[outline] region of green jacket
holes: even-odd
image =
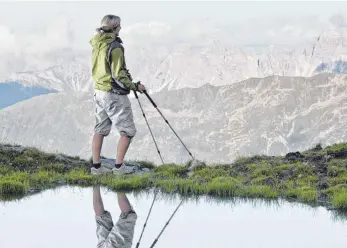
[[[112,89],[123,91],[125,91],[127,95],[131,90],[136,90],[136,85],[132,82],[132,78],[126,67],[125,59],[124,54],[124,49],[119,38],[112,33],[98,33],[89,41],[93,48],[92,51],[92,77],[95,83],[94,86],[95,89],[103,91],[109,91]],[[108,62],[108,58],[110,58],[110,65]],[[108,49],[112,46],[112,50]],[[110,72],[110,66],[112,70]],[[108,54],[109,50],[111,52]]]

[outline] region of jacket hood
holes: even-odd
[[[93,36],[89,43],[94,47],[92,48],[101,49],[107,46],[112,42],[116,40],[116,35],[113,33],[105,33],[101,32],[103,33],[98,33]]]

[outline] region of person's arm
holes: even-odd
[[[114,48],[111,53],[112,62],[111,63],[111,67],[113,71],[113,77],[123,84],[127,89],[133,90],[137,90],[136,84],[132,82],[130,78],[127,76],[126,72],[122,66],[124,63],[124,57],[121,48]]]

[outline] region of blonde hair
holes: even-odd
[[[120,29],[121,18],[118,16],[109,14],[104,16],[101,21],[101,27],[97,28],[96,31],[99,32],[114,32],[118,33]]]

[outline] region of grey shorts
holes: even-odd
[[[112,124],[114,124],[121,136],[126,136],[133,137],[136,133],[136,129],[135,125],[130,101],[127,95],[119,95],[114,93],[96,90],[94,94],[95,110],[95,115],[96,123],[94,129],[94,133],[101,134],[107,136],[111,130]]]
[[[107,210],[101,215],[96,217],[97,228],[96,233],[98,241],[97,244],[97,248],[131,248],[132,246],[134,234],[134,230],[137,219],[137,215],[135,212],[123,213],[120,216],[115,226],[113,222],[111,214]]]

